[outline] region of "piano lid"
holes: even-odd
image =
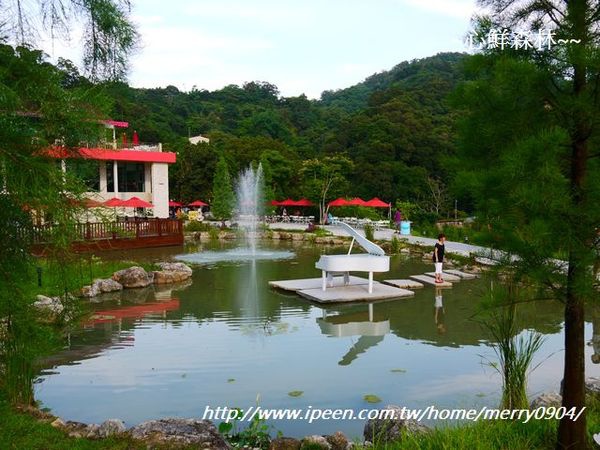
[[[353,237],[358,244],[371,255],[381,256],[385,256],[385,252],[381,247],[367,239],[356,230],[347,224],[340,221],[335,222],[340,225],[349,235]]]

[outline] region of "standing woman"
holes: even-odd
[[[400,210],[398,209],[396,209],[394,217],[394,221],[396,226],[396,230],[399,234],[400,232],[402,219],[402,215]]]
[[[442,277],[443,269],[443,263],[445,251],[445,243],[446,237],[443,233],[438,235],[438,241],[435,245],[433,255],[433,261],[435,265],[435,283],[443,283],[444,281]]]

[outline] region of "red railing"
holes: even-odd
[[[31,243],[36,244],[46,244],[55,241],[56,235],[61,235],[75,242],[104,240],[152,238],[174,236],[183,236],[183,230],[182,221],[173,219],[146,218],[113,222],[90,222],[73,224],[67,227],[51,224],[31,227]]]

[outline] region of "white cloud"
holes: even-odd
[[[299,20],[307,20],[311,17],[311,12],[309,8],[300,8],[292,6],[288,3],[282,2],[275,3],[268,5],[258,5],[248,2],[222,1],[220,2],[195,2],[184,7],[184,13],[206,19],[248,19],[263,24],[274,25],[281,24],[287,27]]]

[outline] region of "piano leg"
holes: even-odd
[[[326,291],[327,283],[327,272],[323,270],[322,273],[322,291]]]
[[[368,293],[371,294],[373,290],[373,272],[369,272],[369,278],[368,289]]]

